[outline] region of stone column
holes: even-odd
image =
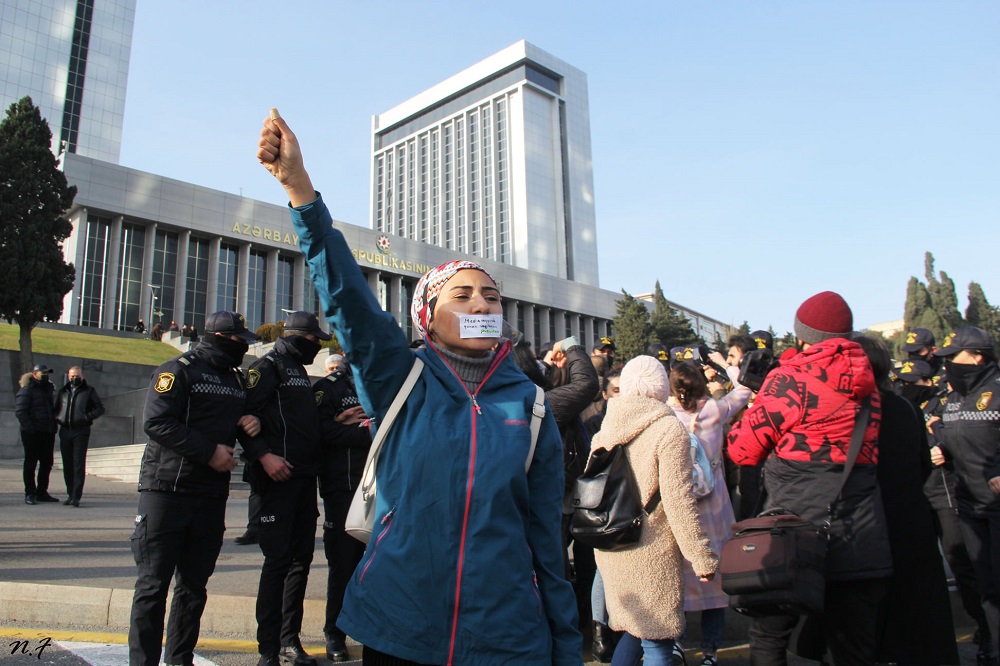
[[[218,297],[220,265],[221,245],[221,237],[214,237],[209,242],[208,265],[208,271],[206,293],[206,307],[207,313],[213,313],[221,309]]]

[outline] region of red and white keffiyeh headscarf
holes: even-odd
[[[411,318],[421,338],[425,337],[433,316],[434,305],[439,294],[445,283],[453,276],[460,271],[470,269],[482,271],[496,283],[495,279],[481,266],[473,262],[465,260],[453,260],[440,265],[424,274],[417,284],[414,293],[411,304]]]

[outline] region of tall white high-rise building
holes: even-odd
[[[119,162],[126,92],[136,0],[0,0],[0,102],[4,111],[13,103],[28,95],[47,121],[53,134],[53,152],[57,154],[62,150],[113,163]]]
[[[455,75],[394,108],[373,118],[373,149],[371,191],[371,227],[377,231],[597,287],[598,266],[587,82],[585,73],[523,40]]]

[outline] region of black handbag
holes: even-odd
[[[741,614],[759,616],[823,611],[825,592],[825,564],[834,505],[839,498],[859,452],[870,415],[870,402],[865,400],[857,417],[849,448],[848,456],[837,492],[827,508],[829,517],[821,527],[781,508],[769,510],[756,517],[733,524],[733,537],[723,546],[719,567],[723,591],[730,596],[730,607]]]
[[[597,449],[591,453],[584,471],[575,482],[572,496],[573,512],[570,523],[570,533],[577,542],[600,550],[613,551],[624,550],[638,543],[646,516],[655,509],[661,499],[658,489],[646,505],[642,504],[639,488],[626,456],[624,446],[615,446],[610,449]]]

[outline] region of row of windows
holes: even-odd
[[[509,92],[491,101],[466,111],[378,153],[374,158],[375,200],[373,204],[375,228],[384,233],[398,235],[449,249],[503,262],[510,261],[510,210],[508,106]]]

